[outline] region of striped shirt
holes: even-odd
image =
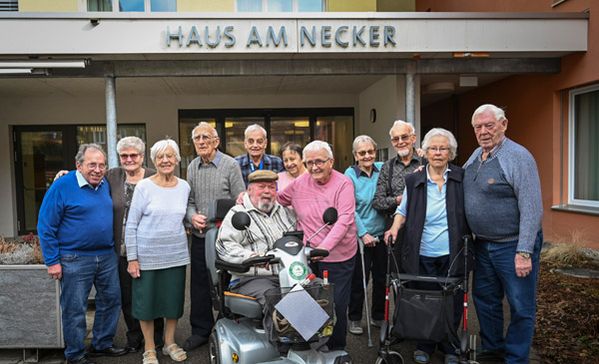
[[[178,184],[173,187],[161,187],[154,183],[151,179],[147,178],[138,183],[133,196],[125,230],[125,241],[128,261],[139,260],[140,270],[154,270],[182,266],[190,263],[188,247],[188,241],[183,222],[185,217],[190,188],[186,181],[178,178]]]
[[[246,193],[243,205],[236,205],[229,211],[222,223],[216,245],[216,250],[219,257],[225,261],[232,263],[238,264],[250,257],[263,254],[272,249],[276,240],[282,237],[285,232],[294,231],[296,224],[296,219],[294,211],[284,207],[276,203],[269,215],[263,212],[254,207],[248,195]],[[245,211],[250,217],[251,223],[248,229],[249,233],[243,231],[239,231],[234,228],[231,221],[233,214],[238,211]],[[262,268],[251,269],[249,272],[241,274],[235,273],[234,278],[240,275],[271,275],[276,273],[275,265],[269,270]]]

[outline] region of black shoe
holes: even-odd
[[[117,357],[127,354],[128,352],[127,350],[123,348],[119,348],[112,346],[102,350],[98,350],[94,348],[94,347],[90,345],[88,349],[88,352],[89,356],[94,357],[104,356]]]
[[[182,347],[186,352],[188,352],[197,348],[208,342],[208,337],[206,337],[198,335],[191,335],[185,342]]]
[[[483,361],[489,363],[502,363],[504,360],[504,352],[502,351],[483,350],[479,352],[478,352],[476,356],[477,361]]]
[[[137,353],[141,351],[142,349],[143,341],[139,341],[141,342],[135,343],[128,342],[125,347],[124,349],[125,349],[127,353]]]
[[[83,356],[82,358],[75,360],[69,360],[67,359],[66,363],[69,364],[95,364],[95,362],[91,361],[86,357],[88,356]]]

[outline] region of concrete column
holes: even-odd
[[[117,139],[116,101],[116,81],[114,76],[105,76],[105,92],[106,114],[107,140],[107,146],[108,164],[109,168],[118,167],[118,158],[116,149]]]
[[[416,107],[419,105],[417,94],[419,91],[419,78],[416,72],[416,65],[414,62],[410,62],[407,66],[407,71],[405,75],[405,86],[406,108],[406,121],[410,123],[415,127],[416,135],[420,136],[420,124],[417,115]],[[418,137],[418,141],[421,138]]]

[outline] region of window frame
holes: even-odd
[[[268,1],[270,0],[261,0],[261,8],[260,12],[269,12],[268,9]],[[291,0],[292,2],[292,8],[291,12],[299,12],[299,0]],[[320,11],[318,12],[325,12],[326,8],[326,0],[321,0],[322,2],[322,7]],[[235,0],[234,5],[235,3],[235,13],[240,12],[238,6],[238,0]],[[245,13],[249,13],[251,12],[247,12]]]
[[[576,127],[576,111],[575,98],[580,95],[592,92],[599,91],[599,83],[598,83],[587,86],[573,89],[569,91],[569,99],[568,104],[569,111],[568,132],[568,180],[568,204],[595,208],[599,208],[599,201],[578,199],[574,195],[575,191],[576,173],[575,167],[576,147],[575,133]]]
[[[111,11],[88,11],[87,0],[79,0],[79,7],[83,12],[90,13],[100,13],[121,14],[132,13],[137,14],[141,14],[164,13],[175,13],[178,11],[170,12],[164,12],[162,11],[158,12],[151,9],[151,0],[144,0],[144,11],[134,12],[131,11],[123,12],[119,10],[119,0],[110,0],[112,7]],[[175,1],[175,5],[177,5],[177,1]]]

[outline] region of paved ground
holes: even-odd
[[[352,357],[354,363],[375,363],[377,357],[379,329],[372,327],[372,338],[373,346],[369,348],[366,332],[359,336],[348,334],[348,344],[347,349]],[[189,312],[189,297],[187,297],[184,317],[179,322],[176,337],[177,343],[182,344],[189,335],[191,330],[188,318]],[[99,364],[110,364],[114,363],[135,364],[141,363],[141,354],[129,354],[118,358],[101,358],[93,359]],[[39,362],[47,364],[57,364],[63,362],[62,350],[39,350]],[[0,350],[0,364],[10,364],[23,363],[23,354],[21,350]],[[187,363],[209,363],[208,347],[206,345],[189,353]],[[410,343],[403,343],[393,347],[402,353],[406,363],[412,363],[412,353],[414,346]],[[123,346],[126,340],[124,322],[121,318],[115,341],[116,346]],[[469,324],[471,333],[478,333],[478,325],[472,304],[470,304]],[[443,356],[439,354],[434,354],[430,363],[443,363]],[[160,363],[175,363],[169,358],[158,354]],[[540,363],[538,357],[532,352],[531,357],[531,363]],[[28,351],[29,360],[35,360],[35,351]],[[88,317],[88,328],[93,318],[93,312],[89,312]],[[505,310],[507,318],[510,311]]]

